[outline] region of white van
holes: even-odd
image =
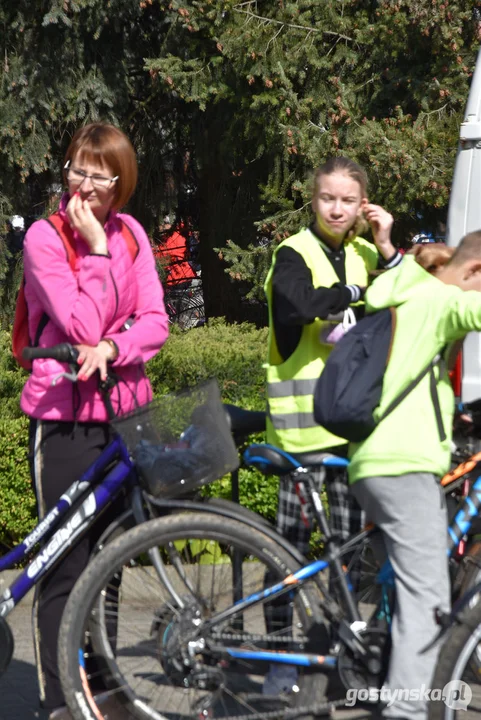
[[[481,50],[479,51],[464,117],[460,130],[460,142],[456,159],[452,189],[449,204],[446,242],[450,246],[456,246],[465,233],[481,229]],[[481,397],[481,333],[470,333],[465,340],[462,353],[462,360],[459,368],[460,376],[457,383],[454,377],[454,383],[458,388],[462,401],[467,402]]]

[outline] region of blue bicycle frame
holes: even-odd
[[[56,562],[66,554],[75,541],[84,533],[103,509],[114,500],[129,479],[134,483],[134,467],[126,447],[119,436],[115,436],[99,457],[78,480],[71,485],[56,504],[25,539],[5,556],[0,559],[0,571],[7,569],[22,561],[29,555],[36,544],[42,542],[51,535],[50,539],[44,543],[41,549],[30,561],[23,571],[12,584],[0,597],[0,618],[8,615],[36,583],[42,579]],[[50,534],[78,500],[85,496],[83,502],[55,532]],[[116,459],[116,464],[100,482],[106,469]]]
[[[329,567],[331,561],[317,560],[305,566],[275,585],[240,600],[230,608],[206,620],[203,626],[203,632],[206,627],[211,629],[238,613],[268,598],[272,599],[287,593],[295,586],[300,586],[318,573]],[[256,651],[233,647],[211,646],[212,650],[239,660],[253,660],[300,666],[317,666],[332,670],[337,664],[337,657],[330,655],[321,656],[310,653],[305,653],[266,651]],[[448,529],[449,546],[447,551],[448,557],[452,557],[461,540],[470,529],[473,519],[478,516],[481,505],[481,474],[473,484],[461,507],[457,512]],[[376,582],[381,586],[382,596],[380,611],[385,613],[390,626],[390,612],[387,590],[394,585],[394,573],[390,561],[386,560],[378,572]],[[354,644],[360,656],[367,655],[361,639],[356,644],[356,628],[346,623],[345,629],[349,632],[343,633],[341,624],[340,635],[344,635],[348,645]],[[341,458],[332,459],[322,464],[346,465],[346,461]],[[264,458],[250,454],[248,459],[267,463]],[[289,458],[294,462],[299,465],[295,458]],[[283,456],[288,455],[280,450]]]

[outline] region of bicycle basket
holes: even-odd
[[[135,411],[113,421],[113,425],[122,438],[135,461],[140,480],[149,493],[157,497],[174,497],[208,483],[237,468],[239,463],[238,454],[229,429],[216,380],[210,380],[193,388],[178,393],[168,394]]]

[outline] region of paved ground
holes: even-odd
[[[8,622],[13,632],[15,643],[14,655],[10,665],[5,673],[0,679],[0,720],[46,720],[48,714],[39,708],[38,699],[38,686],[34,660],[34,655],[31,632],[31,601],[28,597],[9,617]]]
[[[30,593],[23,601],[8,617],[8,622],[13,632],[15,645],[13,658],[6,672],[0,678],[0,720],[47,720],[48,713],[39,708],[38,697],[38,685],[34,659],[34,655],[31,630],[31,604],[34,593]],[[335,720],[371,720],[371,715],[360,709],[337,711],[334,716]],[[10,573],[2,573],[2,579],[8,585],[11,581]]]
[[[31,603],[27,600],[9,616],[9,623],[13,631],[15,642],[14,656],[8,670],[0,679],[0,720],[47,720],[47,713],[39,709],[38,702],[38,690],[37,679],[34,662],[34,655],[31,634]],[[376,720],[380,718],[361,708],[335,711],[333,720]],[[480,716],[469,712],[465,715],[465,720],[473,720]]]
[[[48,713],[39,708],[38,697],[38,686],[35,665],[31,629],[31,604],[34,593],[30,593],[18,608],[7,618],[14,635],[15,647],[13,659],[4,675],[0,677],[0,720],[47,720]],[[379,716],[370,712],[364,708],[336,710],[331,720],[378,720]],[[3,573],[0,579],[6,581],[7,586],[11,581],[11,574]],[[469,711],[462,720],[472,720],[476,716]],[[140,587],[136,585],[137,597]]]

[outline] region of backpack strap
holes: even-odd
[[[121,220],[121,232],[126,244],[133,263],[134,263],[138,255],[140,250],[138,242],[132,229],[122,218]]]
[[[46,221],[55,229],[63,244],[67,255],[67,259],[72,270],[75,270],[76,252],[76,244],[74,238],[73,231],[69,223],[57,212],[51,215]],[[138,242],[133,231],[127,223],[122,219],[120,219],[121,225],[121,232],[133,263],[138,255],[140,250]]]
[[[73,232],[70,226],[62,216],[57,212],[47,218],[47,222],[54,228],[64,247],[69,265],[74,272],[77,257]],[[31,347],[38,347],[42,333],[49,321],[48,315],[44,312],[41,317],[36,330],[34,339],[30,339]],[[24,293],[25,278],[23,277],[21,291]],[[28,316],[28,309],[25,302],[26,311]]]
[[[75,241],[73,231],[69,223],[61,216],[58,211],[47,218],[47,222],[54,228],[58,235],[64,246],[68,262],[73,272],[74,271],[77,257]],[[121,232],[133,263],[139,253],[139,246],[133,231],[125,221],[121,220]],[[43,313],[38,324],[34,340],[32,347],[38,347],[40,338],[49,320],[48,314]]]
[[[41,317],[36,330],[35,337],[33,342],[32,347],[38,347],[41,335],[42,335],[43,331],[48,323],[49,319],[48,315],[44,312]]]
[[[433,404],[440,441],[443,442],[447,437],[444,426],[442,416],[438,393],[437,384],[442,378],[447,368],[444,358],[444,352],[446,349],[445,347],[442,352],[435,359],[431,365],[430,372],[430,386],[431,396]],[[439,377],[437,380],[434,371],[435,364],[439,369]]]
[[[75,242],[72,229],[66,220],[57,212],[48,217],[47,221],[56,231],[64,247],[69,265],[73,271],[75,270],[76,258],[77,258]],[[48,315],[44,312],[41,317],[36,332],[32,347],[38,347],[42,333],[49,321]]]
[[[433,404],[435,415],[439,436],[441,442],[447,438],[443,422],[438,393],[437,384],[443,377],[446,365],[443,355],[446,348],[443,348],[441,352],[430,362],[428,366],[421,371],[396,398],[392,401],[383,414],[378,420],[379,423],[395,410],[398,406],[415,388],[429,372],[430,377],[430,393]],[[439,378],[437,380],[434,371],[436,365],[440,370]]]
[[[68,262],[73,272],[74,271],[77,257],[76,248],[73,231],[68,222],[61,216],[58,211],[47,218],[47,222],[54,228],[63,244],[66,252]]]

